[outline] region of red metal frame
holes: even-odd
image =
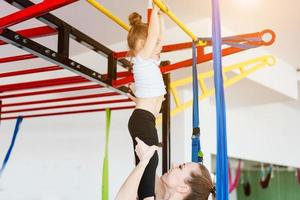
[[[0,29],[2,29],[16,24],[32,18],[40,16],[58,8],[74,2],[78,0],[45,0],[42,2],[34,5],[24,9],[11,14],[4,17],[0,18]]]
[[[96,112],[105,111],[106,109],[107,108],[104,108],[100,109],[94,109],[84,110],[74,111],[64,112],[48,113],[42,114],[28,115],[24,115],[23,118],[30,118],[39,117],[50,116],[63,115],[74,114],[85,113]],[[136,107],[134,106],[123,106],[119,107],[113,107],[109,109],[111,110],[119,110],[132,109]],[[15,119],[19,116],[14,116],[12,117],[4,117],[0,118],[0,120],[10,120]]]
[[[59,78],[43,80],[39,81],[26,82],[13,84],[4,85],[0,86],[0,92],[15,91],[19,90],[30,89],[46,87],[55,86],[72,84],[79,83],[83,83],[90,82],[90,80],[84,78],[79,76],[71,76],[69,77]]]
[[[30,96],[46,94],[60,93],[74,91],[82,90],[97,89],[104,87],[98,84],[94,84],[96,85],[81,86],[71,87],[55,89],[45,90],[30,92],[21,93],[13,94],[2,95],[1,94],[0,99],[4,99],[20,97]]]
[[[64,108],[76,107],[89,106],[93,105],[110,104],[121,103],[128,102],[132,102],[132,100],[130,99],[119,99],[115,100],[112,100],[100,101],[84,103],[69,104],[65,105],[51,106],[40,107],[34,108],[20,109],[14,110],[2,111],[1,114],[17,113],[22,112],[36,111],[43,110],[55,109]]]
[[[36,58],[38,57],[32,54],[23,54],[25,55],[12,56],[10,57],[0,58],[0,64],[3,63],[13,62],[18,61],[30,59]]]
[[[236,39],[232,40],[228,39],[227,42],[229,41],[233,41],[235,42],[239,41],[243,41],[245,45],[261,46],[263,45],[268,46],[272,44],[275,40],[275,33],[271,30],[268,30],[268,29],[261,32],[256,33],[246,34],[235,36],[236,37],[241,39]],[[168,73],[174,70],[182,68],[191,66],[193,61],[192,59],[187,59],[187,60],[164,66],[160,68],[162,73]],[[204,54],[204,48],[206,47],[200,46],[198,47],[197,48],[198,54],[197,59],[197,63],[203,63],[212,60],[212,53],[210,53]],[[130,76],[114,81],[114,87],[117,87],[128,84],[134,81],[132,73]],[[222,50],[222,56],[226,56],[229,55],[243,51],[247,50],[235,47],[228,47],[223,49]],[[179,46],[174,45],[165,47],[170,51],[188,48],[193,43],[180,43]],[[271,34],[272,37],[270,41],[252,41],[246,40],[246,38],[255,37],[262,38],[264,34]],[[211,45],[211,41],[208,41],[207,46]]]
[[[0,100],[0,122],[1,124],[2,113],[1,115],[2,109],[2,100]]]
[[[45,0],[42,2],[1,18],[0,19],[0,34],[2,29],[49,12],[55,9],[71,3],[78,0]],[[2,92],[37,88],[70,84],[88,82],[89,80],[79,76],[75,76],[71,77],[68,77],[37,81],[5,85],[0,86],[0,91]],[[93,105],[127,102],[132,101],[129,99],[118,99],[118,100],[96,101],[98,102],[81,103],[65,105],[52,106],[5,111],[0,111],[0,116],[0,120],[14,119],[15,117],[2,118],[1,114],[5,114],[19,112],[23,112],[54,109],[60,108],[75,107]],[[109,96],[120,95],[114,91],[109,93],[96,94],[92,95],[78,96],[56,99],[51,99],[35,101],[12,103],[2,105],[2,100],[1,103],[1,108],[6,107],[35,104],[65,101]],[[92,85],[88,86],[81,86],[48,90],[6,95],[2,95],[0,99],[32,95],[44,94],[89,89],[101,88],[103,86],[97,85]],[[34,28],[17,31],[19,34],[29,38],[32,38],[51,35],[57,31],[47,26]],[[45,67],[8,72],[0,74],[0,78],[36,73],[58,70],[63,69],[58,66]],[[77,113],[90,112],[103,111],[106,109],[94,109],[90,110],[85,110],[65,112],[49,113],[45,114],[31,115],[24,116],[24,118],[57,115],[73,114]],[[5,63],[35,58],[37,57],[29,53],[24,55],[21,55],[3,58],[0,58],[0,63]],[[117,107],[111,109],[114,110],[134,108],[134,106],[125,106],[121,107]],[[127,72],[119,72],[116,77],[125,77],[130,74]],[[5,45],[6,43],[0,40],[0,45]]]
[[[30,105],[38,104],[51,103],[58,102],[69,101],[85,99],[98,98],[103,97],[116,96],[120,95],[119,93],[115,92],[107,92],[109,93],[92,94],[88,95],[74,96],[70,97],[58,98],[42,100],[31,101],[23,102],[12,103],[2,104],[2,108],[7,107],[19,106]]]
[[[24,112],[65,108],[77,107],[104,104],[130,102],[130,99],[123,99],[99,101],[84,103],[76,103],[63,105],[47,106],[35,108],[28,108],[3,111],[2,108],[9,107],[28,105],[50,103],[86,99],[112,96],[121,95],[116,92],[108,92],[108,93],[85,95],[51,99],[12,103],[1,104],[0,116],[0,120],[5,120],[14,119],[17,117],[1,117],[1,114]],[[55,9],[79,0],[45,0],[42,2],[1,18],[0,19],[0,34],[2,29],[29,19],[34,17],[38,17]],[[69,77],[58,78],[38,81],[27,82],[4,85],[0,86],[0,93],[3,92],[47,87],[83,83],[90,82],[89,80],[80,76],[71,76]],[[263,32],[246,34],[236,36],[226,39],[226,42],[231,42],[254,46],[271,45],[275,39],[275,33],[270,30],[264,30]],[[104,86],[96,85],[90,85],[86,86],[79,86],[30,92],[26,92],[15,94],[1,95],[0,99],[20,97],[35,95],[66,92],[91,89],[101,88]],[[47,26],[33,28],[16,31],[21,35],[30,38],[40,37],[55,34],[56,30]],[[9,72],[0,74],[0,78],[36,73],[58,70],[63,69],[58,66],[48,66],[50,67],[45,67]],[[61,115],[90,112],[104,111],[105,107],[101,109],[94,109],[74,111],[48,113],[22,116],[26,118]],[[114,81],[113,86],[118,87],[122,85],[127,84],[133,81],[133,75],[129,72],[121,72],[117,73],[117,80]],[[161,67],[162,73],[168,73],[174,70],[192,65],[192,59],[188,59],[183,61]],[[168,52],[191,48],[192,44],[190,41],[186,43],[182,43],[169,45],[164,46],[162,52]],[[0,63],[10,62],[36,58],[36,56],[29,54],[25,54],[26,55],[12,56],[13,57],[0,58]],[[212,59],[212,53],[204,54],[204,47],[197,47],[198,53],[197,63],[201,63],[206,62]],[[234,47],[229,47],[222,50],[222,55],[224,56],[246,50]],[[127,56],[127,51],[114,53],[114,57],[118,59]],[[261,39],[263,35],[269,32],[272,36],[272,40],[266,42]],[[113,107],[111,110],[117,110],[134,108],[134,106]],[[246,40],[249,38],[253,38],[255,37],[262,40],[256,41]],[[208,40],[206,46],[210,46],[212,41]],[[7,44],[0,40],[0,45]]]
[[[43,27],[38,27],[27,29],[17,31],[17,33],[23,36],[30,38],[35,38],[44,36],[48,36],[56,34],[56,29],[54,29],[48,26],[41,26]],[[5,43],[5,42],[0,40],[0,45],[4,45],[8,43]]]
[[[266,29],[265,31],[259,32],[238,35],[230,37],[226,37],[229,39],[224,38],[222,42],[228,42],[241,43],[253,46],[268,46],[272,44],[275,40],[276,36],[274,32],[270,29]],[[163,46],[162,52],[168,52],[181,50],[189,48],[193,47],[192,46],[192,42],[183,42],[185,43],[180,43],[167,45]],[[116,52],[114,53],[114,57],[118,59],[121,58],[125,58],[128,53],[128,51],[122,51],[120,52]],[[265,41],[261,38],[266,34],[269,34],[272,36],[270,41]],[[262,39],[259,41],[250,41],[249,38],[255,38]],[[208,40],[206,46],[203,46],[205,47],[210,46],[212,45],[211,40]],[[202,48],[204,47],[199,46],[198,47],[198,48]],[[227,48],[225,49],[229,49],[231,48]]]
[[[64,69],[58,66],[47,66],[49,67],[44,67],[31,69],[16,71],[9,72],[3,73],[0,74],[0,78],[15,76],[23,75],[28,74],[38,73],[45,72],[60,70]]]
[[[55,86],[72,84],[90,82],[90,80],[80,76],[71,76],[69,77],[65,77],[38,81],[26,82],[19,83],[4,85],[0,86],[0,92],[16,91],[17,90],[31,89],[44,87]],[[51,67],[43,68],[31,69],[12,72],[8,72],[6,73],[0,74],[0,78],[3,77],[22,75],[32,73],[46,72],[47,71],[59,70],[61,68],[58,66],[49,66]],[[126,77],[130,75],[131,73],[126,71],[124,72],[118,72],[117,75],[118,78]],[[104,75],[105,78],[108,75]]]
[[[30,74],[36,73],[47,72],[52,71],[65,69],[58,66],[49,66],[47,67],[35,68],[31,69],[15,71],[3,73],[1,74],[0,72],[0,78],[15,76]],[[118,72],[117,74],[117,78],[119,78],[126,77],[130,75],[130,72],[126,71],[122,72]],[[102,76],[105,78],[107,77],[107,74],[106,74]]]

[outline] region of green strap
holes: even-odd
[[[111,110],[108,108],[106,108],[106,127],[105,144],[105,151],[103,163],[102,183],[102,200],[109,200],[109,170],[108,153],[109,135],[110,126],[111,114]]]

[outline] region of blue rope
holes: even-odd
[[[194,41],[192,46],[193,66],[192,65],[193,72],[193,83],[192,81],[193,87],[193,128],[199,128],[199,104],[198,100],[199,96],[198,91],[198,84],[197,61],[197,56],[196,47],[194,43]],[[192,134],[200,134],[196,132]]]
[[[219,0],[212,0],[212,17],[213,25],[212,23],[213,45],[213,54],[214,76],[216,104],[217,128],[217,152],[216,169],[217,191],[217,200],[229,200],[228,174],[228,164],[227,149],[226,116],[225,104],[224,93],[223,81],[222,72],[222,61],[221,46],[222,42],[221,35],[220,16],[219,7]]]
[[[17,119],[13,135],[11,143],[9,148],[4,159],[2,166],[0,170],[0,178],[5,169],[10,157],[12,151],[16,140],[16,138],[18,134],[21,123],[23,121],[23,117],[21,116],[20,115]]]
[[[193,66],[192,65],[193,73],[192,71],[193,77],[193,126],[192,145],[192,162],[202,163],[203,161],[203,154],[201,150],[200,137],[199,115],[199,105],[198,82],[197,63],[197,51],[195,43],[193,42],[192,48]]]

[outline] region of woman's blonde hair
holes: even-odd
[[[141,40],[146,40],[146,39],[148,35],[148,26],[147,24],[142,22],[142,17],[138,13],[134,12],[133,13],[129,15],[129,20],[131,27],[128,34],[127,39],[127,41],[129,49],[128,56],[133,56],[135,55],[135,51],[138,40],[143,39]]]

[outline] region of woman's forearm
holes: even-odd
[[[148,163],[149,162],[143,161],[141,161],[130,174],[125,181],[119,191],[115,199],[116,200],[136,200],[138,187],[142,176],[146,167]]]

